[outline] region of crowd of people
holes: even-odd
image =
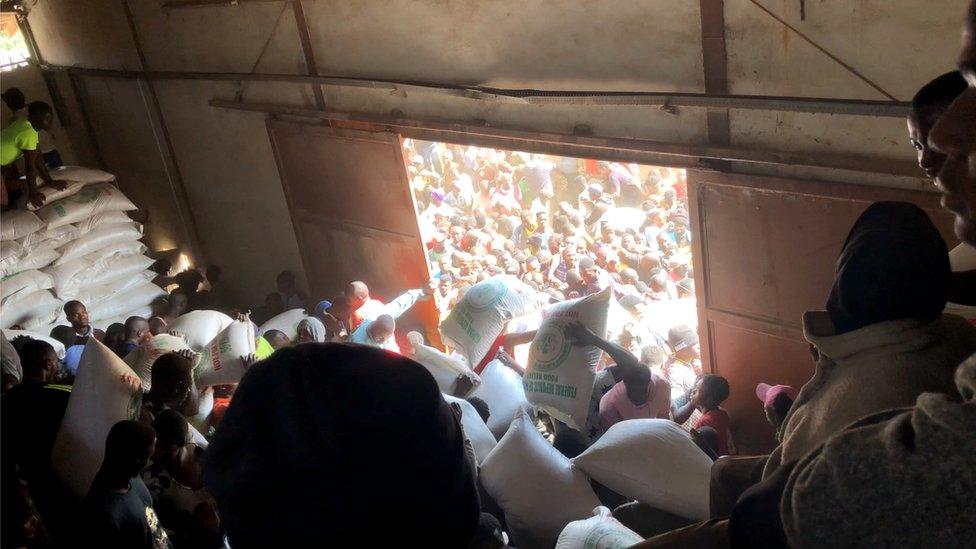
[[[312,304],[290,271],[281,272],[259,315],[263,321],[295,307],[308,311],[294,335],[268,330],[258,340],[259,357],[240,357],[250,368],[239,384],[214,388],[215,404],[202,432],[188,418],[199,411],[191,351],[165,353],[155,360],[138,415],[113,425],[105,441],[103,463],[83,500],[68,492],[52,466],[51,453],[71,392],[81,353],[92,338],[125,357],[190,309],[223,308],[218,268],[179,273],[169,296],[154,303],[152,315],[96,331],[80,301],[64,304],[68,325],[50,335],[66,346],[63,360],[46,340],[2,338],[3,546],[13,547],[61,546],[81,541],[99,547],[240,547],[415,544],[443,547],[505,547],[506,515],[482,487],[458,403],[448,403],[428,369],[398,353],[397,319],[419,301],[433,298],[447,312],[471,285],[495,275],[512,274],[556,302],[609,288],[639,324],[642,304],[694,294],[684,253],[690,240],[680,172],[578,161],[559,163],[542,156],[408,142],[411,179],[436,280],[384,303],[356,280],[331,299]],[[849,231],[823,311],[811,311],[802,318],[816,373],[801,389],[760,384],[755,392],[776,432],[776,449],[768,456],[737,456],[722,401],[739,388],[696,367],[698,341],[691,328],[679,326],[636,347],[573,323],[567,333],[574,345],[598,347],[607,355],[612,385],[598,389],[600,432],[629,419],[662,418],[687,425],[697,446],[712,458],[711,520],[698,523],[626,504],[614,516],[646,539],[636,547],[746,547],[965,546],[972,533],[976,470],[970,464],[976,448],[976,326],[943,311],[948,300],[974,305],[972,273],[951,273],[946,243],[922,208],[897,201],[869,205]],[[935,179],[960,239],[976,246],[976,6],[969,7],[958,71],[923,86],[913,102],[908,128],[922,168]],[[672,399],[668,365],[689,364],[695,379],[681,399]],[[490,353],[521,375],[525,369],[504,350],[527,336],[505,333]],[[482,419],[492,413],[482,400],[470,399]],[[605,504],[621,501],[606,490],[597,490]],[[633,225],[619,225],[629,208],[636,211]],[[540,415],[539,429],[561,432]],[[455,394],[465,397],[469,387],[459,382]]]

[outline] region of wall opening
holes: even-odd
[[[0,72],[10,71],[19,67],[26,66],[30,57],[29,50],[18,23],[16,13],[0,13]]]
[[[640,357],[660,356],[652,347],[660,347],[668,359],[659,368],[673,385],[673,395],[680,399],[701,371],[696,337],[693,352],[677,352],[686,342],[668,341],[670,330],[687,324],[695,334],[697,326],[686,174],[682,169],[408,139],[403,140],[403,155],[431,277],[438,281],[437,304],[442,321],[469,285],[495,274],[512,274],[549,295],[552,301],[570,300],[611,284],[617,298],[633,315],[626,329],[614,337]],[[509,331],[530,329],[531,318],[510,324]],[[529,347],[516,348],[516,359],[524,366]],[[597,267],[583,275],[579,268],[593,262]]]

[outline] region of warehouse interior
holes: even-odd
[[[756,397],[757,384],[802,388],[820,369],[804,324],[804,312],[822,310],[837,276],[839,254],[861,212],[877,201],[903,201],[920,206],[944,240],[956,271],[975,268],[934,183],[919,167],[905,127],[913,96],[925,83],[956,68],[967,0],[793,0],[523,1],[403,0],[347,2],[331,0],[3,0],[4,33],[22,35],[28,58],[9,61],[0,76],[0,89],[15,88],[54,107],[53,137],[64,163],[105,170],[135,205],[149,257],[178,258],[191,267],[220,266],[228,298],[246,310],[261,308],[280,271],[291,270],[314,304],[344,291],[350,280],[365,280],[377,295],[391,298],[428,283],[436,263],[426,256],[402,146],[407,140],[510,151],[681,170],[686,174],[691,256],[702,370],[728,379],[730,430],[740,455],[766,455],[781,443]],[[424,304],[405,321],[443,351],[436,312]],[[516,533],[517,546],[532,547],[538,540]]]

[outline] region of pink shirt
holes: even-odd
[[[670,419],[670,387],[667,381],[652,373],[651,381],[648,385],[648,395],[647,400],[643,405],[635,406],[628,396],[626,387],[623,381],[617,383],[601,398],[599,409],[601,424],[601,429],[604,433],[611,425],[624,420],[657,418]]]

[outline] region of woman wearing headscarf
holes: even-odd
[[[803,386],[780,432],[782,442],[772,453],[763,473],[768,478],[780,464],[797,460],[849,424],[869,414],[893,408],[911,406],[922,392],[954,393],[953,373],[957,365],[976,350],[976,329],[960,317],[943,313],[949,286],[950,270],[946,244],[924,211],[913,204],[898,202],[878,202],[869,207],[852,227],[837,263],[835,281],[824,310],[804,314],[804,335],[820,354],[813,378]]]
[[[233,547],[392,546],[466,547],[477,529],[480,512],[473,464],[467,457],[459,411],[445,402],[432,376],[423,367],[407,358],[370,347],[334,343],[301,345],[280,350],[271,357],[254,365],[245,376],[205,458],[204,481],[216,501]]]

